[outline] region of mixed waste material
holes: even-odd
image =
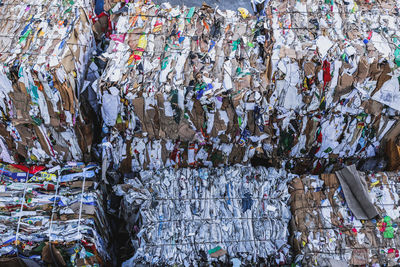
[[[320,176],[310,175],[293,179],[290,186],[293,234],[292,235],[293,247],[296,255],[295,262],[300,266],[348,266],[361,265],[376,266],[380,265],[393,266],[399,263],[398,238],[397,234],[400,213],[398,189],[399,173],[383,172],[366,174],[357,172],[354,166],[343,169],[335,174],[324,174]]]
[[[78,97],[84,89],[88,63],[95,45],[91,22],[89,17],[92,12],[92,2],[88,0],[64,1],[26,1],[0,1],[0,60],[1,64],[0,73],[0,107],[1,113],[0,134],[1,160],[8,163],[82,160],[84,155],[90,148],[92,136],[91,122],[87,120],[87,111],[82,106],[85,102]]]
[[[72,266],[121,266],[171,265],[198,266],[205,264],[242,266],[255,264],[308,266],[397,265],[400,261],[396,234],[399,214],[397,185],[400,166],[400,62],[399,3],[395,1],[274,1],[252,0],[253,12],[244,8],[224,10],[204,4],[200,6],[180,6],[143,0],[0,1],[0,167],[0,264]]]
[[[109,251],[109,243],[110,235],[108,219],[106,218],[102,191],[98,186],[99,169],[97,165],[86,165],[82,163],[75,163],[49,168],[42,166],[34,166],[29,168],[23,165],[11,164],[12,165],[0,164],[0,208],[1,212],[0,219],[0,256],[8,256],[17,255],[24,259],[38,260],[42,264],[52,264],[60,266],[96,266],[105,265],[112,260]]]
[[[136,251],[134,256],[124,266],[133,266],[140,263],[147,264],[167,265],[180,264],[187,266],[194,262],[218,262],[227,263],[240,262],[244,264],[262,261],[272,265],[289,263],[290,251],[288,244],[288,226],[291,216],[288,202],[290,197],[287,184],[295,175],[288,174],[285,170],[260,167],[256,168],[237,165],[232,167],[209,169],[204,168],[194,169],[185,168],[179,169],[162,169],[155,171],[141,171],[137,177],[124,179],[124,184],[115,185],[115,193],[123,198],[121,211],[131,232],[132,240]]]

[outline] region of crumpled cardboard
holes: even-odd
[[[59,250],[56,249],[58,248],[55,248],[54,244],[50,244],[48,243],[43,247],[42,252],[42,257],[43,261],[60,266],[67,266]]]

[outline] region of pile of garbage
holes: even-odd
[[[290,185],[292,220],[292,242],[297,266],[339,266],[358,265],[379,266],[383,265],[394,266],[400,264],[400,259],[398,247],[400,240],[397,234],[400,220],[399,193],[399,174],[392,172],[366,173],[358,172],[353,165],[333,174],[323,174],[319,176],[306,176],[294,179]]]
[[[287,183],[297,175],[288,174],[284,169],[265,168],[261,167],[256,168],[237,165],[231,167],[210,169],[206,168],[193,169],[189,168],[174,169],[170,168],[153,171],[142,171],[135,177],[125,178],[125,183],[114,186],[114,190],[117,195],[122,196],[121,213],[127,223],[135,253],[133,257],[124,263],[126,267],[141,264],[169,265],[180,264],[187,266],[195,262],[217,262],[230,264],[234,262],[246,264],[256,263],[260,261],[274,265],[290,263],[290,247],[288,243],[288,226],[291,216],[288,204],[290,196]]]
[[[28,167],[14,164],[8,165],[0,163],[0,256],[4,265],[7,257],[18,256],[22,259],[32,260],[41,265],[48,264],[55,266],[103,266],[111,262],[111,256],[109,244],[110,237],[110,228],[105,214],[102,191],[97,188],[98,166],[93,164],[85,165],[81,163],[69,164],[48,168],[41,166]]]
[[[45,162],[57,160],[81,160],[90,149],[92,137],[91,114],[86,105],[84,100],[79,98],[81,92],[86,86],[85,80],[88,64],[94,45],[92,23],[89,18],[92,14],[92,1],[86,0],[65,1],[59,2],[39,0],[35,1],[23,0],[25,1],[1,1],[0,8],[0,60],[1,64],[0,73],[0,109],[1,113],[0,134],[1,160],[8,163],[23,162]]]
[[[59,1],[0,1],[0,162],[0,257],[17,256],[44,264],[84,266],[115,264],[111,233],[116,228],[127,234],[129,245],[121,249],[125,266],[153,264],[164,265],[203,263],[239,266],[263,261],[267,264],[329,265],[342,264],[363,265],[380,264],[397,265],[400,260],[396,234],[399,217],[398,173],[377,171],[400,169],[400,62],[399,3],[395,1],[320,1],[252,1],[256,16],[244,8],[224,11],[204,4],[198,7],[177,6],[149,1],[103,1],[81,0]],[[101,160],[101,167],[70,162]],[[360,173],[353,164],[357,164],[360,170],[375,170],[371,173]],[[116,220],[109,223],[108,216],[115,216]]]

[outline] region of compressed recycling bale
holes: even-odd
[[[360,173],[365,182],[369,197],[371,202],[378,212],[378,216],[369,220],[358,220],[350,209],[339,180],[335,174],[323,174],[319,176],[304,175],[303,177],[293,179],[290,188],[291,196],[292,226],[291,233],[293,237],[292,244],[294,249],[296,265],[303,266],[328,265],[333,264],[356,265],[387,264],[391,266],[398,264],[400,259],[398,250],[399,238],[397,234],[400,211],[398,204],[399,196],[399,177],[397,173],[385,172],[377,173]]]
[[[2,1],[0,8],[1,19],[0,26],[0,61],[2,65],[0,72],[0,105],[3,119],[0,125],[1,138],[0,143],[2,150],[0,157],[3,161],[11,163],[27,162],[45,162],[59,160],[81,160],[84,154],[88,153],[91,143],[91,122],[87,119],[88,114],[81,111],[81,103],[79,99],[84,83],[89,61],[94,45],[94,40],[91,23],[89,16],[92,12],[92,1],[84,0],[71,1],[60,4],[50,1],[26,1]]]
[[[192,263],[198,265],[202,262],[226,262],[234,259],[245,264],[263,262],[270,264],[284,264],[290,262],[290,248],[287,243],[288,237],[288,224],[291,216],[288,204],[289,196],[287,184],[295,175],[288,174],[285,170],[247,167],[239,165],[233,167],[210,169],[202,168],[196,169],[161,169],[157,171],[141,171],[136,178],[126,178],[124,184],[114,186],[115,193],[122,197],[121,213],[127,223],[127,229],[130,234],[130,238],[135,250],[133,257],[125,262],[126,266],[141,264],[171,265],[178,264],[188,265]]]
[[[102,56],[108,63],[98,82],[97,93],[103,118],[104,154],[108,165],[125,172],[142,169],[175,166],[185,167],[220,166],[238,163],[245,164],[263,161],[265,166],[279,167],[286,161],[285,167],[292,172],[301,173],[305,169],[315,173],[329,172],[341,167],[342,163],[356,163],[361,159],[372,159],[380,156],[383,138],[397,123],[400,108],[397,91],[391,88],[398,88],[396,55],[400,52],[395,44],[398,40],[391,37],[399,22],[396,12],[387,5],[358,5],[352,1],[348,4],[325,2],[317,7],[310,2],[268,1],[263,12],[256,17],[241,9],[237,11],[224,11],[204,5],[200,7],[171,6],[168,2],[157,6],[151,2],[116,3],[109,9],[110,44]],[[373,32],[376,15],[388,31]]]
[[[111,236],[108,220],[106,216],[102,193],[96,186],[98,179],[98,166],[93,164],[85,165],[81,163],[72,163],[48,168],[41,166],[33,166],[29,168],[23,165],[12,165],[0,164],[1,185],[0,189],[0,258],[8,258],[15,255],[21,258],[34,260],[39,264],[49,264],[61,266],[71,265],[75,266],[92,265],[105,266],[112,262],[112,252],[109,241]]]

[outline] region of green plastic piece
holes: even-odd
[[[20,43],[24,41],[25,39],[26,41],[26,39],[32,31],[31,29],[30,29],[26,31],[23,36],[20,37],[19,42]]]
[[[395,61],[395,62],[398,68],[399,66],[400,68],[400,49],[398,48],[397,47],[394,53]]]
[[[233,47],[232,51],[234,51],[238,49],[238,45],[240,44],[240,39],[237,40],[232,43]]]
[[[32,86],[31,89],[31,93],[32,97],[36,100],[39,98],[38,91],[38,87],[36,86]]]
[[[393,227],[389,226],[391,227],[386,227],[386,229],[383,234],[384,236],[384,238],[394,238],[394,231]]]
[[[167,66],[169,62],[168,63],[168,58],[170,57],[166,57],[162,60],[161,65],[161,69],[164,70]]]
[[[23,69],[21,66],[18,72],[18,77],[23,77]]]
[[[116,121],[116,123],[122,123],[122,121],[123,123],[122,118],[120,114],[119,113]]]
[[[211,254],[212,254],[222,249],[220,246],[218,246],[214,248],[209,250],[208,253]]]
[[[186,17],[188,23],[191,23],[191,19],[193,16],[195,11],[195,7],[194,7],[190,8],[190,9],[187,14]]]
[[[34,123],[39,126],[43,123],[42,122],[40,118],[32,117],[31,117]]]

